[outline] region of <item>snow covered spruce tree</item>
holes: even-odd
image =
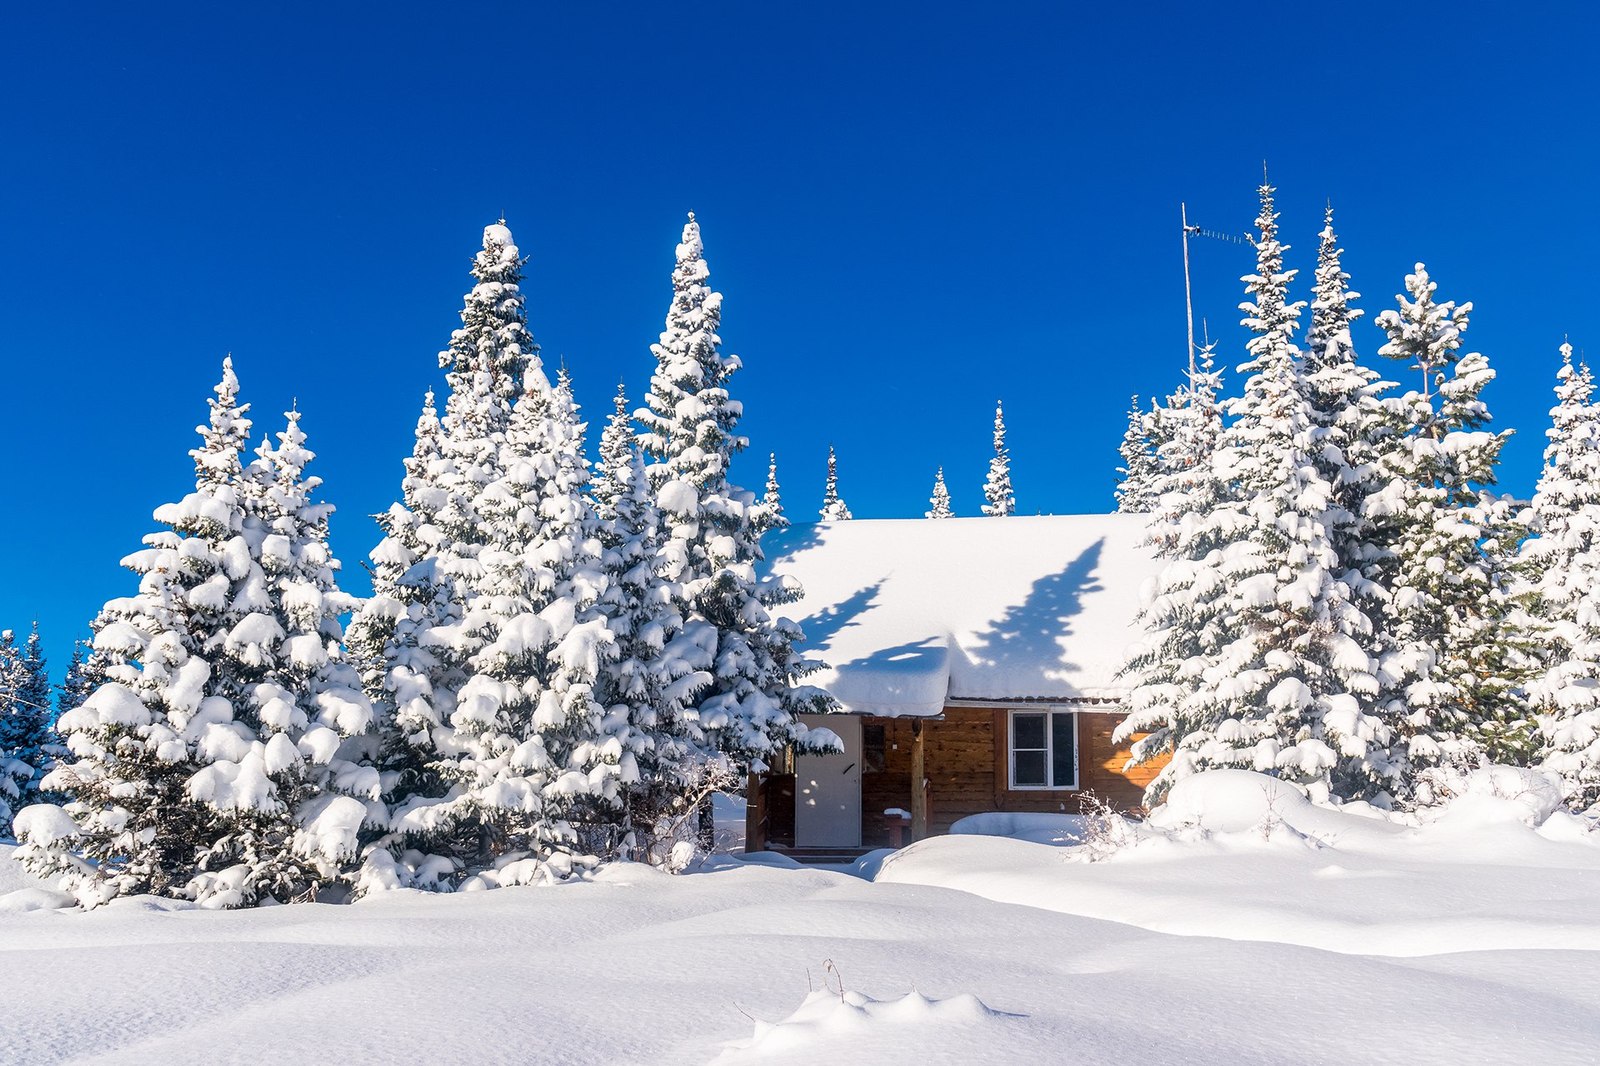
[[[0,632],[0,837],[11,835],[11,815],[29,805],[46,800],[40,782],[62,754],[52,730],[51,689],[36,622],[23,648],[18,648],[13,631]]]
[[[613,658],[605,665],[598,691],[607,717],[605,730],[621,750],[621,817],[615,822],[616,840],[607,850],[659,864],[670,861],[678,825],[691,815],[689,799],[701,777],[700,768],[707,756],[707,740],[696,716],[690,714],[694,696],[711,682],[707,649],[686,636],[679,586],[664,573],[675,557],[662,549],[667,538],[639,450],[629,440],[621,450],[601,448],[607,466],[596,477],[614,491],[602,562],[606,577],[603,607],[615,646]],[[773,463],[761,511],[768,527],[782,522]]]
[[[993,443],[994,455],[991,460],[984,488],[985,503],[980,507],[985,516],[1003,517],[1012,515],[1016,509],[1010,474],[1010,459],[1005,440],[1006,433],[1001,404],[997,401],[994,423]]]
[[[345,879],[357,855],[358,836],[379,793],[378,777],[361,742],[373,729],[373,715],[356,670],[344,659],[340,618],[359,602],[338,586],[339,563],[330,550],[328,524],[334,506],[312,499],[322,480],[305,472],[313,457],[295,409],[274,444],[265,440],[239,482],[245,502],[243,536],[259,571],[251,574],[252,611],[226,635],[213,664],[244,681],[227,734],[214,728],[206,738],[208,764],[190,780],[189,792],[213,809],[216,835],[200,858],[204,873],[194,882],[198,900],[210,906],[233,906],[270,898],[286,902]]]
[[[934,484],[930,499],[931,509],[925,513],[925,517],[931,519],[942,519],[954,517],[949,494],[941,466],[937,470]]]
[[[1526,686],[1541,729],[1540,765],[1560,776],[1569,805],[1582,812],[1600,801],[1600,406],[1594,400],[1594,382],[1587,364],[1573,364],[1571,344],[1563,344],[1544,465],[1531,505],[1534,536],[1522,544],[1521,561],[1528,582],[1522,596],[1536,622],[1544,649],[1540,671]]]
[[[834,448],[830,443],[828,453],[827,472],[823,505],[819,513],[821,521],[835,521],[850,520],[852,515],[848,506],[840,495],[838,487],[837,462]]]
[[[57,717],[80,706],[104,679],[100,665],[92,653],[92,643],[77,638],[74,642],[73,652],[56,700]]]
[[[0,631],[0,838],[10,837],[12,817],[25,806],[40,801],[39,783],[47,759],[46,750],[49,735],[48,682],[45,683],[46,701],[37,700],[35,673],[17,642],[13,630]],[[40,657],[38,665],[41,671],[44,663]]]
[[[788,527],[789,523],[783,512],[781,493],[778,477],[775,453],[769,453],[769,467],[763,495],[756,509],[752,521],[757,537],[771,531],[779,531]]]
[[[1174,525],[1186,513],[1205,514],[1224,496],[1224,482],[1216,475],[1214,459],[1222,432],[1221,372],[1215,369],[1215,345],[1208,341],[1198,352],[1194,370],[1186,373],[1186,381],[1163,408],[1158,408],[1163,437],[1157,457],[1158,470],[1150,486],[1153,519],[1151,529],[1152,544],[1170,543]]]
[[[629,487],[617,479],[619,475],[625,477],[629,462],[629,456],[636,448],[635,435],[624,384],[619,383],[613,399],[613,410],[600,436],[598,451],[598,461],[594,474],[591,490],[597,516],[604,527],[614,520],[618,500],[629,491]]]
[[[1117,471],[1119,476],[1115,496],[1118,513],[1149,513],[1154,509],[1156,501],[1156,485],[1160,469],[1157,456],[1150,438],[1149,427],[1150,416],[1141,408],[1139,395],[1133,395],[1127,415],[1127,425],[1119,451],[1123,464]]]
[[[583,431],[567,383],[552,388],[535,359],[529,358],[523,394],[511,412],[496,461],[502,474],[485,486],[474,505],[483,540],[476,554],[477,572],[461,575],[469,596],[462,620],[431,630],[427,642],[464,652],[465,675],[436,765],[451,790],[440,799],[412,804],[397,826],[433,840],[430,851],[448,856],[492,885],[565,876],[571,869],[570,854],[592,852],[609,822],[603,811],[620,809],[622,780],[637,773],[631,724],[625,715],[606,715],[595,693],[613,643],[599,604],[601,589],[599,524],[585,493],[589,470],[583,455]]]
[[[1362,646],[1371,627],[1340,572],[1327,532],[1333,490],[1313,463],[1314,427],[1293,336],[1302,305],[1287,300],[1293,273],[1283,267],[1271,186],[1261,186],[1257,272],[1243,280],[1253,301],[1240,305],[1252,334],[1243,395],[1229,404],[1235,421],[1225,428],[1211,466],[1225,492],[1203,483],[1192,491],[1214,491],[1221,497],[1212,509],[1185,511],[1166,550],[1169,562],[1141,619],[1152,636],[1123,669],[1133,681],[1129,715],[1116,733],[1119,741],[1149,733],[1134,749],[1139,762],[1169,750],[1174,755],[1146,793],[1156,803],[1176,780],[1202,769],[1248,767],[1297,783],[1315,795],[1329,795],[1339,766],[1369,756],[1360,702],[1376,692],[1375,663]]]
[[[454,804],[461,778],[453,766],[459,755],[452,720],[473,667],[471,658],[494,639],[476,602],[485,573],[478,555],[497,536],[509,544],[510,532],[493,532],[478,508],[486,491],[505,477],[504,447],[514,405],[539,350],[528,328],[521,285],[523,260],[504,222],[487,225],[471,271],[474,283],[462,302],[461,323],[438,358],[449,388],[443,419],[436,419],[431,392],[425,403],[402,485],[402,499],[379,519],[386,536],[372,552],[374,594],[352,623],[349,638],[380,721],[383,796],[390,809],[391,831],[370,847],[363,887],[391,884],[450,888],[468,863],[485,863],[497,844]]]
[[[1535,750],[1534,728],[1516,692],[1528,670],[1528,649],[1511,594],[1511,555],[1521,535],[1509,502],[1483,491],[1494,483],[1500,451],[1509,434],[1488,432],[1489,413],[1480,393],[1495,376],[1483,354],[1459,352],[1471,305],[1436,301],[1434,283],[1418,263],[1395,310],[1384,311],[1377,320],[1389,338],[1379,353],[1421,372],[1424,385],[1388,405],[1395,442],[1381,450],[1379,464],[1388,486],[1369,510],[1391,522],[1393,542],[1377,573],[1390,598],[1386,626],[1394,643],[1384,671],[1403,685],[1405,714],[1400,723],[1416,773],[1413,785],[1418,803],[1435,800],[1454,775],[1488,761],[1527,763]]]
[[[797,626],[770,613],[800,596],[793,580],[755,572],[761,558],[759,509],[752,494],[729,482],[731,460],[748,442],[736,432],[743,406],[729,397],[728,384],[741,361],[720,351],[721,295],[711,290],[698,223],[691,213],[677,248],[672,301],[659,342],[651,348],[658,361],[646,407],[635,414],[645,431],[640,439],[649,460],[648,472],[669,535],[664,550],[676,556],[675,572],[689,636],[712,654],[712,683],[696,697],[698,721],[713,748],[730,759],[738,771],[764,764],[790,745],[831,747],[832,736],[809,736],[798,714],[833,709],[829,696],[796,682],[816,666],[800,657],[794,645],[802,638]]]
[[[435,627],[459,619],[464,610],[461,591],[439,566],[439,554],[450,546],[438,518],[447,503],[448,464],[443,455],[442,428],[430,389],[416,425],[412,455],[405,460],[401,500],[375,518],[385,536],[369,555],[373,592],[354,615],[345,638],[351,661],[361,672],[364,691],[373,705],[378,725],[378,761],[383,800],[393,809],[417,797],[440,797],[446,790],[432,761],[461,678],[449,672],[435,648],[423,645],[423,637]],[[432,873],[451,866],[446,858],[431,865]]]
[[[1372,629],[1360,640],[1367,653],[1382,665],[1396,646],[1387,624],[1387,596],[1380,582],[1395,532],[1382,501],[1387,485],[1382,468],[1382,454],[1395,445],[1392,420],[1386,414],[1382,394],[1395,386],[1356,360],[1351,327],[1364,313],[1352,304],[1360,295],[1350,290],[1329,204],[1320,235],[1303,375],[1314,428],[1311,458],[1333,494],[1327,516],[1328,536],[1335,558],[1334,570],[1341,576]],[[1392,671],[1381,667],[1376,674],[1378,690],[1362,700],[1361,718],[1341,721],[1341,732],[1358,734],[1364,739],[1365,754],[1337,769],[1336,792],[1347,797],[1400,796],[1406,789],[1407,761],[1399,724],[1405,713],[1404,696]]]
[[[105,682],[80,706],[57,722],[73,758],[52,772],[46,784],[71,796],[63,817],[28,816],[18,857],[36,876],[62,875],[64,885],[87,907],[130,892],[186,896],[203,851],[214,841],[211,811],[188,791],[189,780],[206,765],[210,739],[232,740],[233,701],[242,697],[243,682],[212,665],[222,642],[263,595],[259,572],[244,536],[244,503],[240,496],[241,453],[249,434],[248,406],[237,402],[238,382],[227,359],[199,448],[190,453],[195,461],[195,492],[155,510],[155,520],[168,528],[144,537],[145,548],[122,560],[140,579],[137,595],[108,601],[95,621],[95,654],[104,664]]]
[[[229,358],[195,451],[195,491],[154,513],[166,529],[145,537],[146,548],[123,560],[141,579],[137,595],[108,601],[95,623],[95,659],[105,680],[82,705],[63,715],[58,724],[73,758],[47,776],[44,785],[72,796],[62,815],[28,813],[20,859],[38,875],[58,874],[85,906],[134,891],[188,897],[219,907],[249,902],[268,891],[297,896],[338,877],[337,865],[348,858],[353,832],[342,833],[344,847],[331,847],[315,788],[286,787],[294,765],[332,765],[319,738],[302,750],[299,736],[264,738],[262,710],[280,686],[278,652],[285,633],[261,553],[268,537],[258,484],[244,474],[241,455],[251,427]],[[255,839],[258,854],[230,845],[245,810],[274,825]],[[278,870],[297,867],[285,880],[260,876],[256,858]]]

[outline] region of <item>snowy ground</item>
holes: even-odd
[[[1499,785],[1423,827],[1313,808],[1249,775],[1211,775],[1156,826],[1102,861],[1087,862],[1088,849],[982,836],[943,837],[861,864],[863,874],[723,862],[684,877],[615,867],[591,883],[441,896],[394,892],[347,907],[308,905],[218,914],[140,898],[86,913],[41,908],[52,900],[0,851],[1,1061],[144,1063],[473,1061],[486,1063],[701,1062],[915,1063],[1594,1062],[1600,1032],[1600,846],[1581,823]]]

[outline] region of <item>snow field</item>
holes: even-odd
[[[588,881],[445,896],[395,890],[346,907],[310,904],[221,913],[140,896],[88,912],[11,909],[16,894],[0,897],[0,968],[27,976],[0,1022],[0,1063],[142,1063],[311,1062],[379,1062],[464,1053],[483,1063],[902,1063],[1183,1061],[1197,1063],[1592,1062],[1600,1027],[1600,920],[1593,907],[1600,851],[1584,824],[1548,809],[1533,778],[1493,771],[1474,780],[1472,792],[1428,825],[1313,806],[1256,774],[1219,771],[1181,784],[1167,812],[1098,862],[1085,849],[974,835],[930,839],[877,862],[875,882],[833,870],[779,868],[722,859],[678,878],[639,865],[612,865]],[[0,891],[41,894],[0,848]]]

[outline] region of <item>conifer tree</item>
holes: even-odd
[[[1545,650],[1539,672],[1526,686],[1541,732],[1540,764],[1560,777],[1569,805],[1580,812],[1600,801],[1600,614],[1595,605],[1600,602],[1600,406],[1595,403],[1593,378],[1586,364],[1573,364],[1571,344],[1563,345],[1544,467],[1531,504],[1533,530],[1537,535],[1524,543],[1520,557],[1528,580],[1524,599],[1539,628]]]
[[[1424,386],[1388,405],[1395,441],[1378,459],[1388,486],[1371,510],[1394,523],[1394,544],[1378,575],[1390,598],[1386,624],[1394,645],[1383,667],[1404,689],[1404,711],[1400,726],[1417,771],[1413,785],[1419,802],[1435,800],[1454,774],[1474,768],[1485,759],[1526,763],[1534,751],[1533,727],[1514,693],[1528,669],[1526,639],[1519,631],[1510,591],[1510,557],[1520,536],[1508,501],[1488,495],[1507,433],[1488,432],[1489,413],[1480,393],[1495,376],[1482,353],[1459,351],[1472,305],[1438,301],[1425,267],[1418,263],[1395,310],[1384,311],[1377,320],[1389,338],[1379,353],[1421,371]]]
[[[594,474],[592,490],[597,516],[602,523],[610,523],[615,516],[618,500],[629,489],[616,480],[617,473],[626,471],[630,455],[635,448],[635,436],[624,385],[619,383],[613,401],[613,410],[600,436],[598,452],[599,460]]]
[[[1127,425],[1119,451],[1124,464],[1118,470],[1119,479],[1115,494],[1118,513],[1148,513],[1154,510],[1156,503],[1156,490],[1159,477],[1159,465],[1149,434],[1150,415],[1142,410],[1139,395],[1133,395],[1127,417]]]
[[[586,494],[588,467],[583,455],[583,430],[565,378],[553,389],[537,365],[528,366],[523,393],[510,416],[495,465],[504,473],[487,485],[472,507],[480,519],[483,542],[476,555],[479,573],[469,577],[469,609],[462,622],[436,630],[435,641],[470,650],[465,660],[467,675],[449,722],[452,740],[436,761],[439,774],[455,788],[438,802],[411,807],[402,826],[434,838],[430,850],[457,858],[470,874],[500,869],[494,884],[544,877],[553,853],[578,851],[593,842],[580,836],[581,823],[603,821],[595,812],[621,806],[621,778],[637,770],[629,751],[631,727],[625,716],[606,716],[594,693],[613,643],[600,608],[599,525]],[[506,866],[507,857],[529,860],[515,867]]]
[[[44,665],[38,650],[36,625],[26,653],[18,647],[13,630],[0,631],[0,838],[11,836],[12,817],[26,806],[40,801],[40,780],[50,759],[49,736],[48,680],[44,680],[44,699],[38,693]]]
[[[789,523],[783,512],[781,493],[778,479],[775,453],[769,453],[769,467],[763,496],[752,513],[752,523],[758,537],[770,531],[780,531],[788,527]]]
[[[942,519],[954,517],[950,502],[950,498],[941,466],[937,469],[935,481],[930,499],[931,509],[925,513],[925,518],[936,519]]]
[[[1352,304],[1360,295],[1350,289],[1329,204],[1321,231],[1303,373],[1313,430],[1312,460],[1332,492],[1326,520],[1337,571],[1372,627],[1359,640],[1369,656],[1380,662],[1393,651],[1395,642],[1386,625],[1386,596],[1378,582],[1393,539],[1392,523],[1383,516],[1381,498],[1387,487],[1380,458],[1394,440],[1381,395],[1394,386],[1356,361],[1351,326],[1364,313]],[[1343,733],[1361,738],[1349,747],[1357,754],[1334,770],[1336,793],[1347,798],[1394,797],[1405,789],[1406,755],[1398,724],[1404,714],[1402,694],[1386,670],[1377,671],[1378,691],[1360,695],[1360,707],[1336,713]]]
[[[99,665],[92,657],[92,644],[78,638],[74,643],[72,655],[57,697],[56,705],[57,717],[81,705],[103,679]]]
[[[328,521],[334,507],[312,500],[322,480],[304,472],[315,456],[306,446],[298,410],[292,410],[275,446],[265,440],[239,481],[245,504],[243,539],[260,571],[252,574],[254,609],[225,637],[217,661],[244,683],[225,736],[214,729],[188,791],[213,811],[214,832],[199,860],[204,873],[193,885],[199,901],[215,907],[300,898],[344,879],[356,856],[358,836],[380,791],[377,772],[350,741],[371,731],[374,717],[356,670],[344,658],[340,617],[358,604],[338,586],[339,563],[328,545]]]
[[[663,576],[665,534],[638,448],[630,443],[623,453],[611,453],[603,478],[616,489],[609,548],[602,559],[607,579],[603,607],[615,646],[614,657],[606,666],[598,694],[608,719],[602,731],[618,738],[623,795],[616,850],[652,861],[663,860],[672,842],[656,838],[662,822],[695,782],[699,765],[708,754],[706,737],[691,709],[694,695],[711,682],[703,649],[685,637],[678,587]],[[761,506],[768,521],[782,522],[774,478],[769,478],[769,495]]]
[[[62,753],[52,731],[51,687],[36,622],[19,654],[12,631],[0,634],[0,765],[0,804],[8,805],[13,812],[46,799],[40,783]],[[9,815],[0,815],[0,836],[9,833]]]
[[[852,519],[852,515],[847,505],[839,495],[838,486],[837,461],[834,447],[830,444],[828,453],[827,472],[823,505],[820,511],[821,521],[839,521]]]
[[[200,854],[216,839],[212,812],[189,791],[190,779],[217,755],[243,743],[235,728],[235,712],[246,700],[245,678],[235,672],[225,645],[247,636],[238,629],[266,603],[264,579],[244,534],[245,506],[239,492],[241,453],[249,433],[248,406],[237,401],[238,383],[228,358],[198,448],[191,452],[196,469],[195,490],[177,503],[158,507],[154,518],[167,528],[145,537],[146,548],[127,557],[123,564],[141,577],[137,595],[108,601],[95,623],[95,657],[103,663],[105,680],[81,706],[63,715],[58,723],[72,757],[48,775],[43,785],[73,797],[64,810],[74,826],[68,833],[53,819],[30,824],[17,857],[37,876],[63,874],[63,883],[87,907],[128,892],[190,896]]]
[[[514,403],[530,373],[539,376],[538,347],[529,331],[521,288],[523,261],[509,229],[501,222],[487,226],[472,268],[473,286],[464,299],[460,326],[438,358],[449,388],[443,419],[436,419],[430,392],[402,487],[403,499],[379,520],[386,535],[374,552],[374,595],[352,623],[350,638],[380,722],[384,797],[390,808],[392,832],[370,850],[364,882],[438,887],[454,880],[465,857],[485,859],[495,843],[449,813],[460,778],[444,774],[455,748],[453,720],[473,666],[471,661],[490,641],[476,602],[485,571],[478,555],[495,534],[478,509],[489,488],[504,479],[504,449]]]
[[[375,519],[386,536],[371,553],[372,594],[353,616],[346,638],[351,661],[361,672],[364,692],[372,703],[379,728],[379,759],[383,799],[395,809],[418,797],[441,797],[446,790],[431,762],[455,696],[440,655],[422,639],[434,628],[460,617],[463,601],[457,586],[438,567],[438,552],[447,546],[446,536],[436,519],[447,497],[443,484],[447,470],[442,448],[442,428],[430,389],[416,426],[413,453],[405,461],[401,500]]]
[[[1183,512],[1206,513],[1225,495],[1225,484],[1216,476],[1214,458],[1222,433],[1221,372],[1215,369],[1215,344],[1207,341],[1197,354],[1195,369],[1186,375],[1185,384],[1169,399],[1163,424],[1166,434],[1157,457],[1158,472],[1150,486],[1153,499],[1152,542],[1159,543],[1167,536],[1166,527],[1180,519]],[[1169,493],[1177,493],[1178,510],[1168,507],[1163,498]]]
[[[659,342],[651,348],[658,361],[646,407],[635,414],[645,431],[639,439],[651,463],[647,470],[668,532],[669,577],[679,583],[688,638],[713,655],[712,682],[697,698],[699,723],[713,746],[743,771],[793,744],[812,746],[798,713],[831,709],[831,700],[819,690],[796,684],[815,667],[794,650],[801,633],[793,624],[773,617],[771,610],[800,596],[792,580],[757,575],[762,523],[753,520],[754,496],[729,482],[731,458],[748,444],[736,431],[743,406],[729,397],[728,383],[741,361],[719,351],[720,294],[712,291],[698,224],[691,213],[677,249],[672,301]]]
[[[1244,767],[1279,776],[1325,797],[1340,759],[1362,758],[1362,736],[1346,734],[1338,727],[1358,714],[1359,696],[1376,691],[1375,663],[1360,644],[1370,626],[1338,572],[1325,527],[1332,491],[1312,462],[1313,428],[1293,338],[1302,305],[1287,300],[1294,271],[1284,271],[1271,186],[1261,186],[1257,273],[1246,278],[1245,324],[1252,332],[1244,394],[1229,405],[1236,420],[1223,430],[1212,475],[1228,486],[1213,510],[1187,512],[1165,550],[1171,559],[1142,618],[1152,639],[1131,657],[1125,670],[1133,679],[1129,716],[1117,730],[1119,741],[1149,733],[1134,749],[1139,762],[1168,750],[1174,755],[1146,792],[1156,802],[1177,779],[1206,768]]]
[[[991,460],[984,488],[985,503],[981,509],[984,515],[998,517],[1010,516],[1014,513],[1015,504],[1010,475],[1010,460],[1005,441],[1005,428],[1001,403],[997,402],[994,424],[993,445],[995,454]]]

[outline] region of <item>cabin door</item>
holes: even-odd
[[[800,718],[809,727],[825,728],[838,735],[843,745],[842,753],[821,755],[801,754],[795,759],[796,779],[796,847],[860,847],[862,836],[862,740],[861,719],[855,716],[837,715],[818,716],[804,715]]]

